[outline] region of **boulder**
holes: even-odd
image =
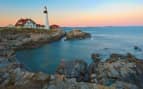
[[[109,86],[113,86],[117,88],[121,87],[121,89],[137,89],[141,89],[143,88],[142,84],[143,80],[143,67],[142,65],[143,61],[142,61],[138,59],[134,56],[132,54],[128,53],[127,55],[115,54],[111,54],[110,56],[107,60],[103,62],[97,61],[98,56],[96,54],[92,54],[92,58],[96,60],[93,60],[93,63],[90,64],[88,68],[88,71],[90,79],[89,81],[91,82],[95,82],[102,85]]]
[[[10,56],[14,55],[15,52],[13,50],[5,48],[1,49],[0,50],[0,56],[6,57],[10,57]]]
[[[95,54],[95,53],[91,55],[91,57],[93,60],[93,62],[100,62],[101,58],[100,59],[100,54]]]
[[[83,32],[80,30],[73,30],[71,31],[66,33],[66,40],[82,39],[89,38],[91,37],[91,34],[89,33]]]
[[[74,61],[65,61],[64,63],[62,62],[57,69],[56,73],[57,72],[59,74],[63,75],[63,74],[68,78],[75,78],[79,81],[81,81],[85,80],[86,76],[85,78],[87,69],[87,63],[82,60],[76,60]]]
[[[134,46],[134,50],[137,51],[141,51],[143,50],[139,47],[138,46]]]

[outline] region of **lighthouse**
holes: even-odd
[[[43,12],[45,15],[45,29],[47,29],[47,31],[50,27],[49,24],[48,15],[48,11],[46,5],[44,8],[44,12]]]

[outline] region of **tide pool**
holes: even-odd
[[[50,74],[54,73],[58,65],[60,64],[61,60],[66,60],[64,61],[79,59],[84,60],[88,63],[90,63],[92,62],[91,55],[93,53],[100,53],[102,56],[103,60],[107,58],[110,54],[114,53],[118,53],[122,54],[131,53],[133,54],[140,59],[142,59],[143,57],[143,51],[138,51],[134,50],[134,46],[138,46],[139,47],[143,50],[143,27],[88,27],[84,28],[77,28],[83,31],[91,33],[92,37],[93,38],[83,40],[79,40],[65,41],[63,39],[59,41],[48,44],[46,44],[43,46],[39,48],[31,49],[24,50],[16,52],[16,56],[18,60],[19,61],[25,65],[28,69],[34,72],[39,72],[41,71],[46,73],[50,73]],[[62,28],[67,32],[73,29],[74,28]]]

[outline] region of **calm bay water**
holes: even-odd
[[[43,72],[50,73],[54,73],[61,60],[65,60],[65,61],[69,60],[80,59],[84,60],[88,63],[90,63],[92,62],[91,55],[93,53],[101,53],[101,54],[104,60],[105,59],[112,53],[116,53],[125,54],[129,52],[133,54],[137,57],[141,59],[143,59],[143,51],[138,51],[134,50],[134,46],[138,46],[139,47],[143,50],[143,27],[97,27],[93,28],[78,28],[78,29],[91,33],[92,37],[93,38],[83,40],[65,41],[63,39],[59,41],[48,44],[45,45],[39,48],[25,50],[16,52],[16,56],[18,60],[22,63],[29,69],[32,71],[37,72],[41,71]],[[73,29],[74,28],[64,28],[65,31],[69,31]]]

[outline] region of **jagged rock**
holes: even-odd
[[[66,62],[62,62],[60,66],[59,66],[55,75],[51,76],[47,74],[41,73],[36,73],[30,72],[25,69],[23,64],[18,63],[14,55],[14,51],[12,50],[13,46],[17,46],[23,44],[22,42],[26,42],[28,38],[30,38],[38,41],[40,36],[41,38],[46,37],[46,39],[39,39],[43,41],[41,42],[56,40],[61,39],[59,38],[63,36],[64,32],[58,30],[58,33],[57,31],[52,33],[52,35],[48,36],[45,35],[47,34],[41,32],[42,36],[38,35],[38,38],[37,35],[38,32],[34,32],[33,39],[31,35],[32,34],[25,35],[23,34],[27,34],[28,31],[23,31],[23,33],[22,33],[18,31],[14,32],[12,31],[8,31],[0,32],[0,38],[3,37],[3,39],[1,39],[0,48],[0,89],[143,89],[143,61],[136,58],[136,57],[129,53],[127,55],[115,54],[110,55],[110,56],[106,61],[102,62],[99,54],[92,54],[91,57],[93,61],[88,67],[87,63],[81,60],[78,60]],[[80,31],[77,31],[73,34],[77,34],[76,35],[80,33]],[[14,43],[18,41],[19,43],[17,44]],[[18,37],[22,35],[22,37],[18,38]],[[139,47],[135,47],[136,50]],[[79,39],[81,39],[80,36]],[[28,46],[31,47],[31,45]],[[3,35],[6,34],[8,35]],[[36,39],[35,36],[37,37]],[[22,39],[25,38],[24,40]],[[11,43],[13,44],[8,44]]]
[[[56,89],[58,88],[54,85],[51,85],[47,88],[45,89]]]
[[[62,74],[63,74],[67,77],[69,78],[73,78],[74,77],[75,78],[76,77],[78,81],[84,80],[85,77],[84,77],[86,73],[85,73],[87,70],[87,63],[81,60],[74,60],[76,61],[64,62],[65,63],[61,62],[63,63],[57,68],[57,73]]]
[[[6,43],[7,44],[3,44],[3,46],[7,45],[9,48],[14,49],[18,49],[31,48],[35,48],[40,46],[46,43],[47,43],[59,40],[65,35],[65,32],[62,30],[60,29],[52,31],[54,30],[52,30],[46,31],[48,30],[42,30],[24,29],[20,30],[15,28],[12,30],[8,28],[9,29],[5,28],[4,29],[0,31],[0,38],[4,39],[2,41],[2,43]],[[2,44],[0,44],[0,49],[1,47]],[[0,54],[1,56],[1,52]]]
[[[13,50],[5,48],[1,49],[0,50],[0,56],[6,57],[10,57],[10,56],[14,55],[15,52]]]
[[[100,54],[92,54],[91,58],[92,58],[94,62],[98,62],[101,61]]]
[[[47,74],[45,74],[41,72],[34,74],[32,78],[34,80],[47,81],[51,80],[50,79],[50,76]]]
[[[138,51],[142,51],[142,49],[140,47],[136,46],[134,46],[134,50]]]
[[[136,86],[136,85],[123,82],[119,81],[116,82],[116,83],[111,86],[116,88],[114,89],[141,89]]]
[[[94,73],[90,74],[89,78],[90,76],[90,82],[93,83],[97,83],[96,75],[97,74]]]
[[[99,84],[102,84],[107,86],[111,86],[115,84],[115,85],[119,85],[118,87],[120,86],[118,81],[122,82],[121,89],[125,88],[126,89],[138,89],[142,88],[141,82],[142,84],[143,80],[143,70],[142,72],[143,68],[142,65],[139,63],[142,63],[143,61],[137,59],[137,58],[130,54],[125,55],[117,54],[112,54],[109,59],[104,62],[97,62],[90,64],[89,68],[88,68],[90,76],[94,75],[93,74],[97,76],[95,77],[90,77],[90,79],[91,83],[93,79],[96,79]]]
[[[89,33],[83,32],[79,30],[73,30],[71,31],[66,33],[66,40],[68,40],[81,39],[90,38],[91,36]]]

